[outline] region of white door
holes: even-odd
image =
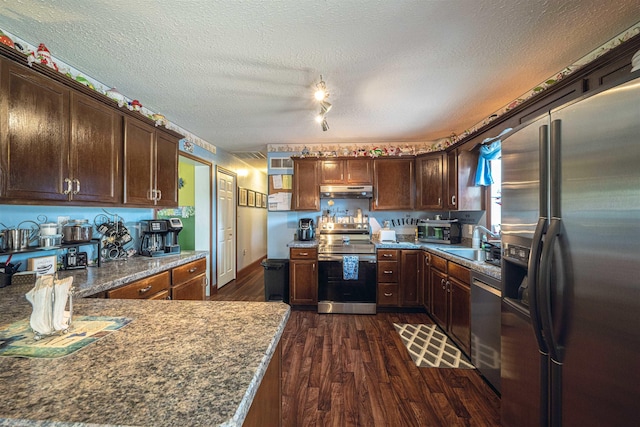
[[[220,288],[232,280],[236,278],[236,220],[235,216],[236,198],[236,176],[219,168],[217,170],[217,283],[217,287]]]

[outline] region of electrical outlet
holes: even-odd
[[[243,249],[243,256],[246,256],[246,251],[247,253],[246,249]]]

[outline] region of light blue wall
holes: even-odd
[[[39,222],[38,217],[45,219],[49,222],[57,222],[58,216],[67,217],[71,219],[87,219],[92,224],[96,216],[107,213],[122,216],[126,226],[134,238],[134,242],[128,244],[125,248],[137,247],[139,232],[138,224],[140,220],[154,218],[153,209],[125,208],[106,208],[82,207],[60,206],[35,206],[13,205],[0,205],[0,221],[4,226],[0,225],[0,228],[10,227],[16,227],[23,221],[28,220]],[[26,259],[37,256],[54,255],[62,255],[64,251],[40,251],[24,254],[17,254],[13,256],[11,262],[15,264],[22,262],[19,270],[24,271],[26,264]],[[82,251],[87,251],[89,259],[98,258],[92,246],[82,247]],[[5,262],[6,258],[0,256],[0,262]],[[29,227],[34,224],[26,223],[23,227]]]

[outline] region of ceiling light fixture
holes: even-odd
[[[315,99],[319,101],[323,101],[325,99],[330,95],[327,91],[326,85],[324,81],[323,80],[322,75],[320,75],[320,82],[316,84],[316,91],[314,94]]]
[[[316,122],[320,123],[323,131],[327,131],[329,127],[327,122],[325,116],[332,108],[332,104],[325,100],[329,97],[325,82],[320,74],[320,82],[316,84],[316,91],[314,94],[315,99],[320,102],[320,111],[316,118]]]

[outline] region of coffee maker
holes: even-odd
[[[302,241],[306,241],[313,240],[315,236],[314,221],[310,218],[303,218],[299,220],[298,226],[297,233],[298,240]]]
[[[182,221],[178,218],[164,219],[142,220],[140,224],[142,233],[140,247],[140,254],[144,256],[148,256],[152,257],[180,253],[180,246],[178,242],[178,235],[183,227]]]

